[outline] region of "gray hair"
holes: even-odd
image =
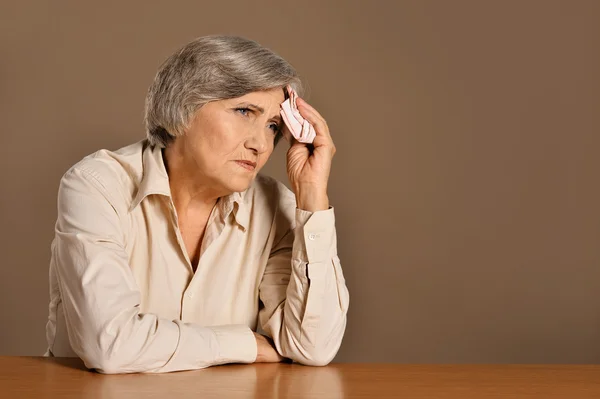
[[[147,137],[151,145],[165,147],[178,136],[183,134],[196,111],[203,105],[210,101],[240,97],[251,92],[283,87],[289,84],[301,95],[302,91],[302,84],[296,71],[288,62],[272,51],[251,40],[235,36],[214,35],[197,38],[183,47],[168,58],[160,67],[148,91],[145,104],[145,115],[144,119]]]

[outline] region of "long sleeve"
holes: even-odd
[[[291,227],[273,247],[260,286],[260,299],[263,305],[259,315],[262,329],[273,339],[277,349],[281,355],[306,365],[326,365],[334,358],[340,346],[345,329],[349,296],[337,252],[334,210],[330,209],[313,213],[298,209],[295,210],[295,221]]]
[[[111,196],[111,187],[106,187],[90,173],[72,168],[61,180],[58,199],[58,216],[52,263],[55,267],[71,346],[89,368],[93,368],[103,373],[150,372],[163,372],[201,368],[226,363],[250,363],[256,359],[256,342],[252,331],[245,325],[232,325],[207,327],[161,318],[153,314],[140,313],[140,293],[128,262],[122,225],[124,221],[120,215],[125,212]]]

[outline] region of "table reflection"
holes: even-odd
[[[61,390],[72,395],[95,399],[144,397],[169,398],[173,396],[180,398],[216,398],[220,397],[235,398],[345,398],[341,371],[333,365],[325,367],[310,367],[293,364],[256,364],[254,365],[230,365],[213,367],[201,370],[160,374],[104,375],[84,370],[80,367],[75,366],[74,379],[79,380],[70,387],[63,386]],[[48,385],[54,385],[58,376],[64,372],[63,367],[48,367],[44,380]]]

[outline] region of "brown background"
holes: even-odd
[[[245,34],[280,53],[298,69],[312,89],[309,99],[329,121],[338,149],[331,180],[331,200],[336,209],[340,254],[351,294],[348,330],[337,361],[440,362],[600,362],[600,44],[600,1],[256,1],[197,1],[164,2],[126,1],[92,3],[75,1],[4,2],[0,7],[0,117],[2,134],[1,181],[0,355],[31,355],[44,353],[48,295],[47,276],[59,178],[72,163],[101,148],[115,149],[143,138],[142,113],[145,92],[163,58],[196,36],[214,33]],[[279,148],[268,165],[267,172],[284,180],[284,148]]]

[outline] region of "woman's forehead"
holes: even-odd
[[[258,105],[264,108],[275,105],[278,106],[285,100],[284,92],[283,88],[276,88],[268,90],[251,92],[246,94],[242,96],[231,100],[241,102],[250,102],[254,104]]]

